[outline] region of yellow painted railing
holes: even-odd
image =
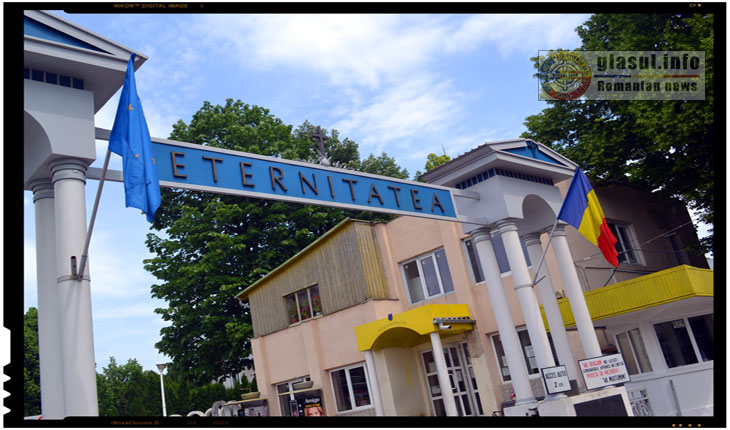
[[[707,296],[712,297],[714,293],[714,271],[685,265],[682,265],[611,285],[584,293],[588,309],[593,320],[597,320],[696,296]],[[575,326],[575,320],[567,298],[557,300],[566,327]],[[541,311],[546,327],[548,326],[544,311],[541,305]]]

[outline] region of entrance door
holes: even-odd
[[[484,415],[481,404],[467,344],[464,342],[456,345],[450,345],[444,348],[444,354],[452,391],[454,395],[457,411],[460,416]],[[422,355],[432,403],[434,412],[437,416],[446,416],[442,392],[439,382],[432,351],[424,351]]]

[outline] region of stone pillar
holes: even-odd
[[[372,400],[375,407],[376,416],[383,416],[384,412],[380,392],[379,382],[377,376],[374,359],[373,353],[372,349],[364,351],[366,360],[366,364],[368,372],[371,390]]]
[[[60,313],[60,324],[61,358],[63,371],[65,408],[65,416],[98,416],[98,406],[92,325],[90,285],[88,274],[88,265],[81,279],[72,279],[72,256],[79,263],[86,236],[85,190],[86,170],[87,164],[81,160],[66,158],[53,161],[50,165],[55,196],[55,218],[57,290]]]
[[[485,278],[495,318],[510,374],[516,398],[516,405],[532,403],[536,401],[532,391],[518,335],[513,321],[501,278],[500,271],[491,239],[490,230],[485,226],[472,232],[471,237],[478,254]]]
[[[61,419],[65,416],[63,391],[64,387],[61,354],[61,345],[60,314],[56,283],[56,252],[54,196],[53,185],[50,179],[35,180],[30,184],[33,194],[33,199],[35,210],[36,260],[38,306],[38,317],[39,357],[41,392],[41,414],[44,419]]]
[[[552,337],[559,360],[566,368],[569,378],[576,381],[576,383],[579,387],[583,385],[583,381],[579,374],[569,343],[562,316],[555,295],[555,290],[545,263],[544,261],[537,275],[538,280],[542,279],[537,285],[551,333]],[[530,258],[534,265],[538,264],[544,252],[540,239],[540,233],[531,233],[522,236]]]
[[[433,354],[437,370],[438,379],[442,394],[445,410],[447,416],[458,416],[458,412],[456,408],[455,400],[447,368],[443,349],[439,333],[437,331],[429,333],[433,349]]]
[[[538,368],[553,367],[555,363],[550,347],[547,335],[536,298],[531,285],[532,280],[527,265],[515,221],[511,219],[504,219],[497,222],[497,226],[504,245],[518,297],[536,359]]]
[[[601,356],[602,355],[595,331],[578,278],[567,242],[564,230],[565,224],[558,223],[555,229],[552,240],[553,246],[565,287],[566,291],[574,317],[586,358]]]

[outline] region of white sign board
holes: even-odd
[[[620,353],[611,355],[592,358],[578,361],[580,369],[586,384],[586,389],[593,389],[623,383],[630,382],[630,378],[629,373],[622,355]]]
[[[550,367],[540,369],[548,394],[554,394],[569,391],[571,390],[571,386],[566,367],[561,365],[558,366]]]

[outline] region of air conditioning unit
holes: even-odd
[[[555,295],[556,299],[561,299],[566,297],[566,294],[564,289],[559,290],[555,291]]]

